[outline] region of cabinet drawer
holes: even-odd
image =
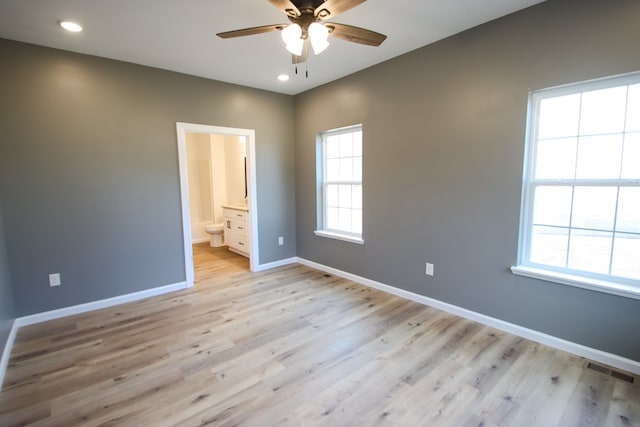
[[[246,220],[247,216],[247,212],[231,209],[224,209],[223,212],[225,219],[231,219],[242,220],[242,221]]]
[[[242,251],[248,252],[248,247],[246,239],[244,236],[237,236],[236,234],[235,238],[232,238],[232,242],[228,242],[228,245]]]
[[[226,219],[225,217],[225,233],[228,232],[232,232],[239,235],[246,236],[246,224],[244,221],[240,221],[232,219]]]

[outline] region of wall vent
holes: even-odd
[[[589,362],[586,367],[589,369],[603,374],[609,376],[622,380],[631,384],[633,384],[635,379],[634,377],[625,373],[611,369],[601,365],[591,362]]]

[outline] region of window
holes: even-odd
[[[516,273],[623,295],[640,299],[640,72],[628,75],[532,92],[530,97],[529,130],[523,189],[519,265],[511,269]]]
[[[318,229],[315,233],[321,236],[335,238],[357,243],[363,243],[362,234],[362,218],[363,214],[362,199],[362,125],[357,125],[324,132],[320,133],[317,154],[319,160],[317,168],[319,185],[318,192]]]

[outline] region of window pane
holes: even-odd
[[[640,133],[625,134],[621,177],[624,179],[640,178]]]
[[[575,176],[575,169],[577,142],[577,138],[563,138],[561,139],[550,139],[538,141],[537,150],[535,178],[539,179],[573,179]]]
[[[326,210],[327,219],[326,220],[326,227],[330,229],[338,229],[339,225],[339,221],[338,208],[330,207],[329,206]]]
[[[577,179],[616,179],[620,177],[623,134],[616,134],[614,135],[609,135],[589,137],[580,137],[578,144],[578,155],[576,175]]]
[[[353,207],[356,209],[362,209],[362,185],[353,185],[352,187]]]
[[[326,154],[327,158],[335,158],[339,157],[340,151],[340,140],[338,134],[333,136],[328,136],[326,139]]]
[[[350,231],[351,229],[351,209],[346,209],[340,208],[338,213],[339,217],[339,221],[338,219],[339,224],[338,229],[344,231]]]
[[[628,278],[636,279],[640,279],[640,235],[622,234],[616,234],[614,245],[612,264],[612,274]]]
[[[617,197],[617,187],[575,187],[574,192],[572,227],[587,228],[601,230],[612,230],[614,221],[616,199]]]
[[[546,265],[561,267],[565,267],[567,254],[568,242],[568,230],[561,228],[534,226],[532,230],[532,235],[530,257],[530,262]]]
[[[325,179],[327,181],[335,181],[339,180],[340,176],[339,171],[340,173],[340,160],[338,159],[329,159],[331,160],[327,160],[327,167],[326,169],[327,175]]]
[[[622,187],[619,191],[618,207],[616,229],[618,231],[640,233],[640,187]],[[640,251],[636,255],[636,261],[639,266],[640,264]]]
[[[353,152],[352,135],[351,133],[340,134],[340,156],[343,157],[351,157]]]
[[[339,180],[347,181],[351,181],[353,178],[353,163],[352,158],[340,158],[339,160],[340,164],[339,169],[340,167]]]
[[[326,192],[326,204],[327,206],[336,207],[338,206],[338,185],[327,185]]]
[[[629,132],[635,132],[640,131],[640,84],[636,84],[628,87],[628,96],[627,111],[625,131]]]
[[[621,132],[624,130],[624,126],[626,114],[626,106],[627,86],[618,87],[582,93],[582,102],[580,122],[580,135],[588,135]]]
[[[612,243],[612,233],[591,231],[576,230],[572,229],[570,237],[568,267],[572,269],[603,274],[608,274]]]
[[[533,224],[540,225],[570,226],[570,221],[571,207],[572,187],[537,187],[535,191],[533,220]]]
[[[355,181],[362,181],[362,158],[360,157],[354,157],[353,160],[353,175],[352,179]]]
[[[363,132],[359,131],[353,133],[353,156],[362,156],[362,133]]]
[[[352,203],[351,200],[352,199],[351,192],[351,186],[349,185],[340,185],[339,188],[339,207],[344,208],[351,208]]]
[[[359,234],[362,234],[362,212],[363,211],[354,209],[353,211],[352,209],[352,232]]]
[[[578,134],[580,103],[580,94],[571,95],[541,100],[538,134],[538,138],[541,139],[574,136]]]

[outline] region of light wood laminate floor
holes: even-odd
[[[303,266],[293,265],[255,274],[248,272],[248,260],[221,249],[212,249],[206,245],[195,245],[196,285],[193,289],[27,327],[19,330],[0,398],[0,426],[26,425],[43,426],[353,426],[640,426],[640,393],[637,379],[633,384],[586,369],[584,359]]]

